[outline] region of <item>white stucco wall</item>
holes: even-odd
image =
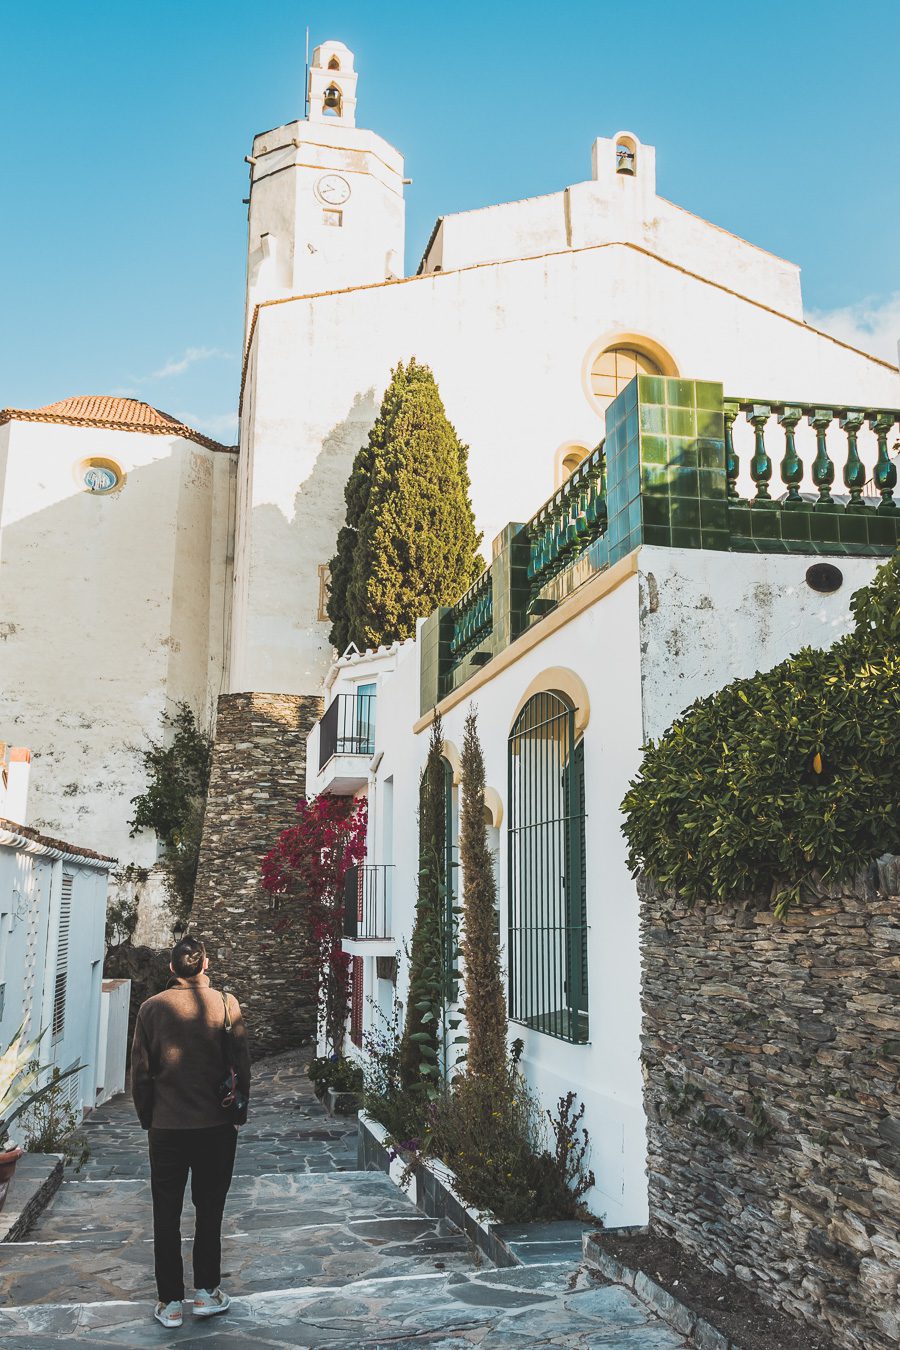
[[[301,119],[256,136],[253,140],[248,231],[247,327],[257,303],[282,296],[383,281],[403,273],[405,216],[402,155],[376,133],[334,120],[311,122]],[[324,175],[341,180],[347,195],[322,196],[322,180]]]
[[[826,560],[839,568],[844,578],[841,588],[831,594],[816,593],[805,581],[807,570],[817,559],[809,555],[727,554],[644,546],[641,551],[641,671],[645,738],[656,739],[691,702],[722,687],[727,681],[769,669],[804,646],[826,648],[854,627],[848,604],[854,591],[871,580],[881,560],[858,557],[831,557]]]
[[[343,490],[356,449],[364,442],[396,360],[414,355],[435,371],[449,417],[469,447],[472,499],[486,547],[509,520],[527,520],[553,489],[557,448],[571,442],[593,447],[603,436],[603,416],[589,394],[589,369],[595,353],[624,334],[639,334],[667,349],[681,375],[722,381],[729,394],[813,402],[895,406],[900,392],[897,369],[850,349],[804,325],[627,245],[610,244],[528,260],[499,263],[264,307],[259,312],[245,403],[244,445],[252,434],[252,465],[244,465],[249,490],[242,500],[236,573],[243,611],[234,631],[232,687],[302,693],[318,686],[331,660],[327,623],[317,622],[318,566],[330,560],[344,513]],[[781,452],[774,427],[771,448],[776,464]],[[873,454],[861,437],[863,457]]]
[[[592,150],[593,179],[575,184],[556,193],[444,216],[420,266],[423,272],[463,268],[491,261],[518,259],[534,255],[613,242],[631,242],[797,319],[803,317],[799,267],[758,247],[658,196],[655,187],[655,149],[636,142],[636,171],[633,177],[616,172],[615,138],[599,138]]]
[[[871,578],[878,564],[873,559],[837,559],[846,581],[838,592],[824,597],[808,587],[804,575],[814,557],[730,554],[644,547],[637,556],[637,571],[555,631],[540,624],[518,648],[522,655],[492,678],[490,665],[484,668],[482,685],[443,712],[444,736],[453,763],[462,745],[464,719],[470,706],[477,706],[488,786],[502,805],[497,841],[501,932],[505,932],[507,907],[508,736],[522,698],[537,680],[553,688],[552,668],[574,671],[588,691],[589,715],[584,735],[590,1044],[572,1045],[511,1023],[510,1034],[525,1040],[525,1071],[548,1108],[571,1087],[585,1103],[598,1185],[589,1203],[610,1225],[645,1221],[644,1126],[640,1064],[640,947],[636,888],[626,866],[619,804],[639,765],[641,743],[660,732],[692,701],[734,678],[768,668],[803,645],[827,646],[848,629],[851,592]],[[394,863],[392,942],[376,944],[365,964],[365,995],[383,1009],[390,1005],[390,987],[376,979],[374,953],[404,952],[412,933],[416,887],[418,787],[430,731],[412,732],[418,709],[418,648],[406,643],[388,662],[382,655],[339,663],[330,673],[331,695],[350,691],[360,680],[378,682],[374,757],[358,766],[360,794],[369,798],[368,863]],[[307,793],[328,789],[328,771],[317,773],[316,731],[311,735]],[[406,1001],[406,973],[402,959],[397,994]],[[350,949],[365,956],[368,944],[357,941]],[[378,1021],[368,1002],[364,1025]]]
[[[0,1024],[0,1046],[6,1047],[23,1022],[28,1040],[45,1030],[39,1051],[41,1062],[64,1069],[78,1061],[83,1069],[63,1085],[76,1114],[95,1105],[101,1023],[101,991],[107,888],[107,866],[54,856],[28,842],[16,847],[0,829],[0,981],[4,986],[4,1004]],[[72,877],[65,1011],[62,1035],[52,1037],[63,875]],[[127,1024],[114,1033],[121,1041],[127,1032]],[[21,1141],[24,1128],[20,1125],[13,1131]]]
[[[148,737],[160,734],[162,713],[185,700],[208,726],[223,682],[231,616],[230,583],[236,457],[177,437],[42,423],[13,422],[0,429],[8,448],[6,472],[0,483],[0,727],[5,738],[33,750],[29,824],[52,835],[79,839],[86,846],[147,868],[156,861],[156,842],[150,833],[130,839],[131,799],[145,787],[140,755]],[[73,467],[88,455],[116,460],[127,476],[122,490],[103,497],[78,490]]]
[[[567,665],[578,670],[589,688],[591,711],[585,737],[591,1043],[572,1045],[513,1024],[510,1036],[523,1036],[525,1071],[546,1106],[555,1108],[558,1097],[574,1086],[585,1103],[598,1185],[589,1202],[610,1224],[644,1221],[644,1135],[639,1064],[639,979],[636,892],[624,864],[624,843],[618,829],[617,806],[629,774],[635,769],[641,737],[638,582],[634,575],[609,596],[475,693],[488,787],[499,795],[506,814],[508,736],[517,705],[533,678],[549,665]],[[418,707],[418,650],[410,643],[398,651],[396,673],[381,676],[377,695],[374,774],[368,781],[370,863],[393,862],[393,939],[401,954],[412,933],[418,862],[417,823],[419,777],[427,750],[429,732],[412,733]],[[497,839],[501,924],[505,929],[507,859],[505,818]],[[445,739],[461,750],[467,699],[444,716]],[[366,992],[384,1008],[388,994],[375,979],[374,960],[366,961]],[[350,690],[349,679],[368,678],[362,661],[341,670],[332,692]],[[392,793],[390,837],[385,836],[386,793]],[[397,994],[406,1001],[406,972],[402,959]],[[313,792],[320,784],[311,770],[307,788]],[[600,651],[616,653],[614,659],[597,660]],[[366,1024],[374,1015],[367,1004]]]

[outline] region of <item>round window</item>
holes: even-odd
[[[79,461],[74,470],[75,479],[81,490],[96,495],[106,495],[119,490],[124,484],[126,475],[116,462],[104,457],[91,457]]]
[[[636,348],[622,346],[609,348],[599,354],[592,366],[590,379],[592,392],[596,398],[606,404],[612,401],[637,374],[659,375],[663,373],[658,363],[644,352]]]

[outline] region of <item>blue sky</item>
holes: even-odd
[[[900,149],[895,68],[900,42],[900,6],[894,0],[722,3],[485,3],[419,4],[204,0],[70,4],[37,0],[3,11],[4,65],[0,96],[3,208],[0,212],[0,406],[35,407],[77,393],[130,392],[227,440],[233,438],[240,365],[248,151],[253,134],[303,114],[305,26],[313,42],[338,38],[354,49],[360,74],[358,121],[377,130],[405,154],[408,174],[408,266],[416,263],[436,215],[555,190],[589,176],[591,139],[628,127],[657,148],[658,191],[667,198],[801,265],[808,318],[893,359],[900,330]]]

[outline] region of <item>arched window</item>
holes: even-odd
[[[613,346],[600,353],[594,361],[590,375],[591,389],[596,398],[607,406],[637,374],[660,375],[664,373],[659,363],[645,352],[636,347],[624,346]]]
[[[323,98],[323,109],[326,114],[337,117],[342,116],[342,94],[340,89],[336,84],[332,83],[325,91]]]
[[[571,475],[590,453],[586,446],[576,442],[565,442],[557,449],[554,459],[554,488],[559,488]]]
[[[617,138],[615,151],[616,159],[616,173],[635,177],[637,173],[637,162],[636,145],[632,137],[623,135]]]
[[[329,60],[327,68],[330,70],[338,71],[341,69],[340,62],[337,56],[333,55]]]
[[[543,691],[530,697],[515,720],[509,739],[509,864],[508,887],[509,936],[508,951],[510,1018],[551,1036],[574,1042],[587,1041],[588,1034],[583,741],[575,741],[575,708],[557,692]]]

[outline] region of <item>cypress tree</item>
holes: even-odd
[[[436,1085],[446,979],[444,967],[445,825],[444,772],[442,758],[443,735],[440,715],[435,714],[428,753],[420,784],[418,892],[410,951],[409,983],[406,1014],[399,1054],[401,1083],[407,1090],[430,1078]]]
[[[333,646],[342,654],[352,640],[347,609],[347,594],[352,574],[353,558],[357,542],[359,525],[367,505],[371,478],[371,466],[383,440],[384,420],[379,416],[370,432],[367,442],[357,453],[344,491],[346,506],[345,524],[338,533],[337,550],[330,563],[330,579],[327,612],[332,624],[329,637]]]
[[[465,1011],[468,1032],[467,1073],[486,1079],[504,1079],[507,1071],[507,1012],[501,968],[499,936],[496,921],[496,887],[494,871],[487,841],[484,760],[477,729],[477,714],[471,708],[465,720],[461,763],[462,791],[460,837],[460,859],[464,883],[463,906],[464,933],[461,946],[464,963]]]
[[[476,531],[470,499],[466,449],[449,422],[431,369],[412,360],[396,367],[366,449],[367,458],[359,464],[358,482],[348,484],[347,529],[356,531],[354,538],[347,537],[336,561],[337,585],[333,582],[334,615],[346,614],[346,631],[334,619],[336,632],[362,649],[414,636],[416,619],[428,615],[437,605],[454,603],[482,571],[483,564],[477,552],[482,537]],[[347,566],[352,541],[352,563]]]

